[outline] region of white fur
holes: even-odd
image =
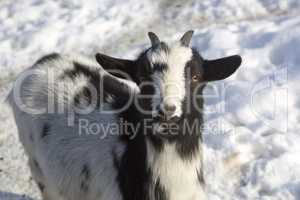
[[[176,109],[174,113],[169,117],[173,117],[175,116],[180,117],[182,114],[182,103],[184,99],[185,95],[185,67],[187,62],[191,60],[192,56],[192,50],[177,43],[172,47],[171,47],[169,52],[161,51],[153,51],[155,52],[150,51],[148,54],[148,58],[152,64],[158,63],[162,63],[167,64],[168,68],[165,72],[161,73],[157,72],[153,74],[152,78],[154,82],[157,87],[154,97],[152,100],[152,105],[153,113],[155,114],[158,107],[161,103],[169,105],[175,105]]]
[[[154,181],[156,182],[158,178],[161,185],[167,192],[171,200],[205,200],[205,193],[203,190],[203,185],[199,184],[197,173],[202,168],[201,164],[202,154],[201,149],[197,152],[197,156],[196,156],[190,161],[182,159],[177,152],[174,144],[165,144],[162,152],[158,153],[149,141],[147,143],[147,163],[152,172],[154,177]],[[154,195],[154,187],[151,191],[152,196]],[[154,196],[150,199],[154,200]]]
[[[78,133],[83,130],[79,123],[75,122],[72,126],[68,126],[69,114],[73,109],[60,113],[55,110],[59,107],[69,108],[73,98],[77,91],[87,84],[87,78],[83,76],[78,76],[74,80],[68,79],[59,79],[58,77],[63,74],[64,70],[72,68],[72,60],[68,56],[55,60],[34,66],[23,73],[24,78],[22,82],[17,81],[13,90],[10,94],[9,100],[14,112],[15,119],[17,124],[20,138],[29,158],[29,165],[31,169],[33,177],[36,181],[45,184],[45,190],[43,196],[44,200],[65,200],[69,199],[76,200],[97,200],[101,199],[110,200],[122,200],[121,196],[116,178],[118,173],[114,167],[114,161],[111,155],[112,151],[120,158],[124,150],[123,144],[119,142],[118,137],[112,134],[108,134],[104,139],[100,139],[102,133],[95,135],[84,132]],[[118,119],[112,114],[103,114],[97,110],[85,115],[77,115],[75,120],[82,119],[88,120],[89,124],[99,124],[118,123]],[[88,164],[90,171],[89,189],[86,194],[80,190],[80,185],[82,177],[80,176],[83,164]],[[45,124],[51,124],[49,134],[43,138],[41,136]],[[49,108],[46,101],[50,99],[53,101],[55,112],[48,114]],[[46,113],[23,112],[41,108],[46,108]],[[98,64],[90,61],[88,66],[97,68],[101,68]],[[20,100],[23,104],[23,109],[19,107]],[[111,109],[108,104],[103,106],[107,109]],[[34,160],[38,161],[39,167],[34,164]],[[17,91],[21,86],[21,94],[19,95]],[[34,74],[29,77],[25,77],[27,74]],[[26,110],[26,106],[33,109]]]

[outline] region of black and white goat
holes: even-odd
[[[37,183],[45,200],[187,200],[200,200],[205,199],[202,158],[201,137],[202,117],[201,110],[203,102],[201,95],[205,82],[224,79],[234,73],[241,63],[239,55],[213,60],[204,60],[197,51],[189,47],[193,32],[189,31],[176,43],[171,46],[162,41],[153,33],[149,33],[152,46],[146,50],[134,61],[119,59],[100,54],[95,55],[98,63],[83,58],[52,54],[42,58],[32,67],[19,76],[9,97],[13,110],[21,141],[29,158],[29,164],[34,179]],[[111,127],[112,123],[120,125],[117,129]],[[107,126],[107,129],[101,129],[95,125]],[[130,76],[132,82],[124,80]],[[98,137],[105,132],[105,137]],[[73,121],[70,126],[70,115]],[[98,129],[97,135],[93,129]]]

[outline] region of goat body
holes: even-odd
[[[197,99],[191,107],[187,107],[188,103],[192,102],[189,95],[202,92],[201,82],[224,79],[233,73],[241,63],[240,57],[234,56],[212,61],[206,61],[194,50],[188,47],[192,32],[187,32],[178,44],[173,47],[169,47],[164,43],[159,41],[158,37],[152,33],[148,34],[153,46],[141,54],[136,61],[118,59],[99,54],[96,55],[97,62],[78,56],[69,56],[53,54],[44,57],[19,76],[9,96],[9,101],[12,107],[18,129],[20,139],[28,156],[30,169],[33,177],[40,189],[44,200],[201,200],[205,199],[201,139],[202,115],[195,107],[202,109],[203,101],[202,97]],[[118,69],[130,75],[135,83],[124,80],[124,76],[114,72],[108,73],[107,69],[112,70]],[[168,128],[161,128],[164,121],[168,126],[173,120],[178,127],[173,136]],[[174,82],[180,85],[180,97],[175,97],[176,87],[166,87]],[[131,97],[136,98],[145,112],[151,110],[150,114],[142,111],[135,101],[128,101]],[[136,85],[150,82],[159,87],[148,86],[144,87]],[[150,95],[151,99],[138,98],[139,94],[144,95]],[[186,135],[186,128],[191,128]]]

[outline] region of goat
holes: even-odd
[[[43,57],[19,76],[9,96],[9,101],[12,107],[20,138],[27,154],[32,175],[41,191],[44,200],[184,200],[206,200],[202,158],[202,115],[203,99],[201,95],[206,82],[225,79],[235,72],[241,63],[241,57],[236,55],[215,60],[204,60],[197,51],[189,46],[194,31],[187,31],[178,42],[172,45],[160,41],[157,35],[150,32],[151,47],[142,52],[136,60],[120,59],[97,53],[95,57],[97,62],[84,58],[53,54]],[[107,125],[108,129],[102,129],[92,130],[98,125],[102,127]],[[113,129],[113,124],[120,125]],[[98,138],[105,132],[105,137]],[[70,116],[74,123],[70,124]]]

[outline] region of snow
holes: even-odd
[[[300,118],[300,101],[298,97],[300,90],[299,80],[300,46],[300,2],[296,0],[207,0],[199,1],[161,0],[157,1],[121,0],[86,1],[80,0],[51,1],[41,0],[1,0],[0,5],[0,128],[0,200],[40,199],[38,191],[30,176],[23,150],[19,142],[12,115],[4,100],[16,75],[30,65],[41,56],[51,52],[80,53],[92,56],[96,51],[122,57],[133,58],[149,44],[146,32],[153,31],[168,41],[176,41],[186,30],[195,29],[195,34],[192,43],[205,58],[211,59],[232,54],[240,54],[243,58],[243,65],[236,74],[227,80],[210,84],[204,92],[211,95],[206,98],[207,109],[205,114],[206,126],[204,138],[205,175],[209,199],[216,200],[249,199],[278,200],[293,200],[300,199]],[[237,155],[241,162],[240,166],[232,165],[231,155]]]

